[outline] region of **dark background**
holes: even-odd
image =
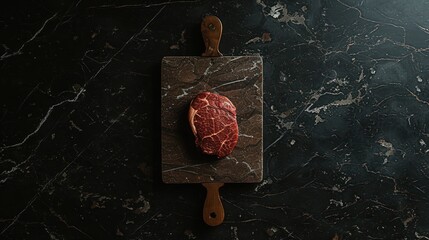
[[[11,1],[0,6],[0,239],[429,239],[429,80],[429,2],[424,0],[406,1],[385,0],[369,1],[334,0],[294,1],[145,1],[62,1]],[[205,193],[201,185],[166,185],[161,183],[160,156],[160,60],[167,55],[200,55],[204,49],[198,26],[205,14],[215,14],[223,21],[224,31],[220,50],[226,55],[260,54],[264,60],[264,181],[260,184],[228,184],[221,191],[226,214],[224,225],[213,228],[204,226],[201,211]]]

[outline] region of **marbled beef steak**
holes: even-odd
[[[237,144],[238,138],[238,127],[236,117],[236,108],[232,102],[226,97],[215,93],[207,92],[202,92],[195,97],[192,101],[189,108],[188,119],[193,133],[195,137],[195,144],[206,154],[215,155],[219,158],[223,158],[230,154]]]

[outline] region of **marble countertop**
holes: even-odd
[[[333,239],[429,239],[429,2],[424,0],[372,1],[335,0],[277,1],[260,0],[246,1],[131,1],[113,2],[102,1],[63,0],[44,3],[35,1],[3,3],[1,10],[0,27],[0,239]],[[264,63],[264,180],[258,184],[226,184],[221,191],[226,214],[224,224],[214,228],[204,225],[201,214],[205,195],[204,188],[199,184],[168,185],[161,182],[160,143],[160,77],[161,59],[165,56],[194,56],[202,54],[203,48],[199,25],[204,14],[215,14],[223,21],[224,31],[220,47],[225,56],[261,55]]]

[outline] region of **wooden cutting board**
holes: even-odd
[[[254,183],[262,181],[263,163],[263,66],[261,56],[222,56],[218,49],[218,45],[222,34],[222,25],[219,19],[213,15],[204,18],[201,28],[206,47],[206,51],[202,57],[191,56],[179,57],[164,57],[162,61],[161,88],[161,100],[162,178],[165,183],[202,183],[208,190],[203,213],[204,222],[213,226],[220,224],[223,220],[224,215],[222,205],[219,198],[218,189],[225,183]],[[190,103],[197,94],[204,91],[208,91],[220,94],[229,98],[236,107],[239,130],[239,137],[237,145],[230,155],[222,159],[203,154],[195,145],[195,139],[190,128],[187,116]]]

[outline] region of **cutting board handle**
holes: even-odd
[[[203,38],[205,45],[205,51],[202,55],[202,56],[211,57],[217,57],[222,56],[222,53],[220,53],[219,48],[219,44],[221,39],[222,31],[222,23],[218,17],[214,16],[205,16],[201,24],[201,30]]]
[[[219,192],[219,188],[223,186],[225,184],[223,183],[202,183],[203,186],[207,189],[207,193],[204,205],[203,214],[203,219],[206,224],[210,226],[215,226],[219,225],[223,222],[224,218],[224,211],[222,203],[220,197]]]

